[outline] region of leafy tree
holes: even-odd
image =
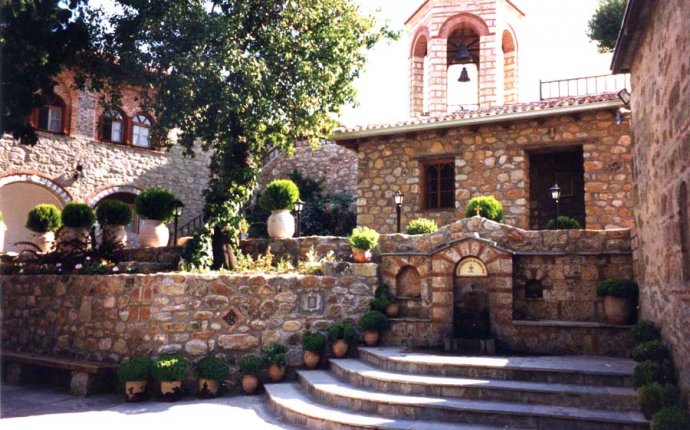
[[[588,23],[588,28],[587,35],[591,40],[596,41],[599,52],[613,52],[622,23],[627,3],[627,0],[601,0],[594,14]]]

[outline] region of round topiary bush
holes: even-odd
[[[659,340],[654,340],[640,344],[633,349],[630,356],[637,362],[648,361],[662,362],[666,360],[670,357],[670,353],[667,347]]]
[[[564,230],[573,229],[582,229],[581,225],[576,219],[566,216],[558,216],[558,229]],[[546,227],[547,230],[551,230],[555,229],[555,223],[553,219],[552,219],[547,222]]]
[[[424,218],[418,218],[411,221],[406,227],[405,233],[411,235],[427,234],[436,232],[438,230],[438,226],[436,222],[430,219]]]
[[[111,199],[100,202],[96,209],[96,216],[100,225],[127,225],[131,222],[132,216],[132,212],[129,206],[118,200]]]
[[[638,400],[642,413],[649,419],[658,411],[664,407],[664,387],[657,383],[653,383],[642,386],[639,390],[638,395]]]
[[[27,218],[26,228],[36,233],[45,233],[55,231],[60,228],[62,223],[61,218],[61,214],[57,207],[51,204],[39,204],[30,211]]]
[[[297,186],[292,180],[283,179],[273,181],[266,186],[259,199],[259,205],[264,209],[270,211],[287,209],[292,210],[295,202],[300,198],[299,190]]]
[[[652,321],[646,320],[641,320],[634,326],[631,332],[636,344],[640,345],[639,344],[651,341],[660,339],[660,331]]]
[[[365,250],[369,250],[375,247],[378,243],[379,238],[379,234],[374,230],[370,228],[366,227],[358,227],[353,230],[351,234],[348,238],[348,242],[352,247]]]
[[[685,410],[678,406],[674,406],[665,408],[654,414],[652,421],[654,430],[686,430],[690,429],[690,417]]]
[[[635,366],[632,377],[634,387],[640,387],[648,384],[655,383],[664,384],[673,382],[675,378],[671,364],[668,360],[662,363],[647,360],[639,363]]]
[[[183,357],[176,355],[164,355],[155,360],[152,366],[151,372],[154,379],[160,382],[165,381],[177,381],[181,380],[185,377],[187,370],[187,360]]]
[[[279,366],[285,366],[287,362],[286,355],[288,351],[288,347],[283,344],[275,342],[270,345],[266,348],[262,350],[262,356],[264,363],[269,364],[275,364]]]
[[[262,366],[262,362],[261,358],[253,354],[249,354],[242,357],[239,362],[239,371],[241,375],[258,375],[259,372]]]
[[[471,199],[467,205],[465,212],[465,217],[471,217],[477,215],[477,208],[479,208],[479,215],[492,221],[501,222],[503,219],[503,211],[502,204],[493,196],[479,196]]]
[[[317,332],[305,331],[303,335],[302,341],[304,350],[313,352],[318,353],[324,350],[326,343],[326,337],[322,332]]]
[[[164,223],[169,221],[173,215],[173,203],[176,199],[175,195],[167,189],[154,187],[146,190],[139,194],[135,200],[135,205],[137,213],[142,217],[147,219],[160,221]]]
[[[611,296],[621,298],[637,298],[639,290],[636,281],[629,279],[608,279],[599,283],[597,290],[597,296]]]
[[[388,328],[390,323],[388,318],[380,311],[371,310],[362,315],[360,322],[360,327],[362,331],[383,331]]]
[[[330,341],[335,341],[341,339],[350,342],[355,339],[357,335],[355,327],[348,321],[343,322],[331,324],[328,328],[328,337]]]
[[[196,374],[198,378],[208,379],[210,380],[221,381],[228,377],[229,373],[229,369],[227,364],[225,361],[214,356],[206,356],[199,361],[196,367]]]
[[[87,205],[83,203],[71,202],[64,207],[61,215],[62,223],[65,227],[76,228],[89,228],[93,226],[96,220],[96,217],[92,209]]]
[[[151,372],[152,362],[150,358],[146,357],[133,357],[119,365],[117,372],[118,379],[122,382],[141,381],[145,381],[149,379]]]

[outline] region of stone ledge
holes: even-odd
[[[513,320],[513,325],[524,326],[554,327],[577,328],[595,328],[618,329],[624,329],[628,330],[632,328],[632,325],[615,325],[597,322],[574,321],[556,320],[539,320],[535,321],[525,320]]]

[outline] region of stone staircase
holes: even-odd
[[[366,429],[407,430],[411,429],[486,430],[511,429],[586,430],[648,430],[650,426],[638,409],[635,392],[631,387],[631,376],[634,363],[626,359],[602,357],[464,357],[405,352],[399,348],[359,348],[359,359],[332,359],[329,370],[298,371],[298,382],[265,385],[271,409],[284,418],[312,429]]]

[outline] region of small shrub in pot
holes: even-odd
[[[502,204],[493,196],[479,196],[471,199],[466,206],[465,215],[467,217],[471,217],[477,215],[477,208],[479,208],[479,214],[480,216],[500,223],[503,219],[503,211]]]
[[[223,360],[214,356],[206,356],[199,361],[195,369],[198,381],[198,398],[213,398],[217,396],[220,386],[220,382],[227,378],[229,374],[229,369],[227,363]]]
[[[660,331],[652,321],[646,320],[641,320],[634,326],[631,332],[636,344],[640,345],[639,344],[651,341],[660,339]]]
[[[561,230],[578,229],[582,229],[581,224],[574,218],[566,216],[558,216],[558,224],[556,229],[554,220],[552,219],[548,221],[545,227],[548,230],[552,230],[557,229]]]
[[[320,353],[324,350],[326,343],[326,337],[323,333],[317,332],[305,331],[302,338],[303,350],[303,359],[307,368],[315,368],[318,364],[320,360]]]
[[[141,225],[139,233],[139,238],[140,244],[144,247],[158,247],[167,246],[169,239],[169,230],[165,225],[173,216],[173,204],[176,200],[175,196],[168,190],[161,188],[151,188],[144,191],[136,197],[135,202],[136,211],[144,220]]]
[[[662,384],[674,382],[675,378],[673,367],[669,361],[665,361],[661,363],[648,360],[638,363],[634,368],[632,377],[634,386],[637,387],[652,383],[657,383]]]
[[[405,233],[409,235],[413,235],[428,234],[436,232],[438,230],[438,226],[436,222],[430,219],[424,218],[418,218],[409,222],[409,223],[406,227]]]
[[[365,313],[360,320],[360,328],[364,333],[364,337],[365,341],[368,346],[373,346],[377,343],[381,333],[389,327],[390,323],[387,317],[379,311],[372,310]]]
[[[640,344],[633,349],[630,356],[636,361],[639,362],[650,360],[648,361],[662,362],[670,357],[670,353],[667,347],[659,340],[654,340]]]
[[[298,186],[291,180],[287,179],[278,179],[273,181],[266,186],[259,199],[260,206],[266,210],[271,211],[278,210],[293,209],[295,203],[300,197]]]
[[[680,398],[678,388],[672,384],[667,384],[663,385],[656,383],[652,383],[642,386],[639,390],[638,394],[640,407],[644,415],[649,419],[657,412],[665,407],[675,406],[679,404],[679,400]]]
[[[184,357],[177,355],[163,355],[153,362],[152,371],[153,378],[160,383],[161,396],[158,400],[165,401],[176,401],[182,394],[182,379],[186,376],[188,362]]]
[[[121,363],[117,371],[117,375],[120,382],[124,384],[125,396],[126,401],[131,402],[136,402],[148,399],[149,393],[148,386],[148,381],[151,375],[152,360],[147,357],[133,357],[128,360]]]
[[[690,429],[690,417],[686,411],[679,406],[674,406],[665,408],[654,414],[652,421],[653,427],[654,430],[686,430]]]
[[[355,340],[357,335],[355,327],[349,321],[343,321],[345,322],[333,323],[328,328],[328,338],[330,341],[333,354],[336,358],[341,358],[347,355],[350,343]]]
[[[379,238],[379,234],[373,229],[366,227],[356,227],[348,238],[348,242],[352,248],[354,260],[358,263],[363,263],[371,261],[371,254],[370,250],[377,246]]]
[[[262,350],[262,357],[264,362],[268,367],[268,374],[270,379],[274,382],[280,382],[283,378],[287,361],[286,356],[288,349],[286,345],[277,342],[272,344]]]
[[[39,204],[30,211],[27,218],[26,228],[36,233],[43,234],[41,233],[53,232],[59,229],[62,224],[60,210],[55,206],[51,204]]]
[[[87,205],[83,203],[71,202],[64,207],[61,214],[62,223],[65,227],[76,228],[89,228],[93,226],[96,220],[96,217],[92,209]]]
[[[249,354],[242,357],[239,362],[239,370],[242,377],[242,386],[245,393],[249,395],[255,393],[259,387],[258,375],[262,366],[261,358],[253,354]]]
[[[607,321],[611,324],[627,324],[631,318],[634,308],[634,304],[637,298],[639,289],[636,282],[630,279],[608,279],[599,283],[597,290],[597,295],[604,298],[604,310]]]
[[[132,211],[128,205],[118,200],[109,199],[101,202],[96,209],[96,216],[100,225],[119,225],[126,226],[132,221]]]

